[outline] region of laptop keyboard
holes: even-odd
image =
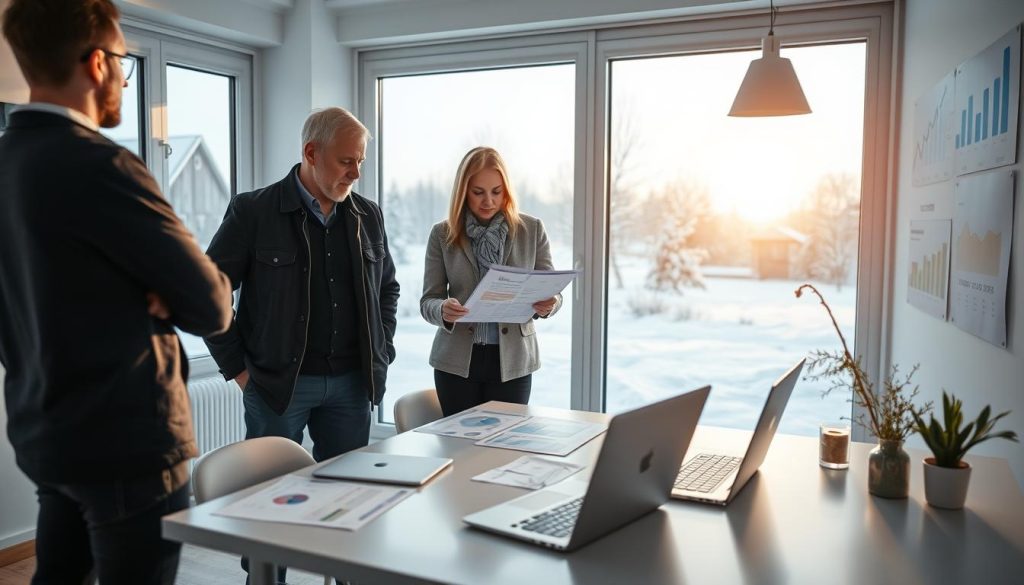
[[[576,523],[583,500],[583,496],[530,518],[520,524],[520,528],[527,531],[554,537],[565,537],[571,533]]]
[[[715,490],[721,483],[739,464],[742,458],[738,457],[708,454],[700,454],[689,461],[681,469],[676,480],[675,487],[689,491],[707,493]]]

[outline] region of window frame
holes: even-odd
[[[573,254],[575,267],[584,271],[573,287],[571,408],[598,412],[604,409],[607,320],[607,288],[609,148],[609,74],[611,61],[618,58],[712,51],[757,49],[768,28],[767,15],[762,11],[737,11],[711,15],[698,15],[642,24],[610,23],[558,33],[523,33],[507,37],[496,36],[452,42],[357,50],[356,101],[358,114],[376,136],[381,125],[378,93],[379,77],[533,64],[571,45],[577,69],[574,169]],[[871,380],[877,383],[888,364],[893,273],[890,257],[895,229],[893,154],[895,150],[894,91],[894,5],[890,2],[868,2],[844,6],[796,6],[788,8],[776,27],[784,45],[818,44],[848,40],[864,40],[866,55],[860,218],[858,248],[855,348]],[[379,144],[369,152],[361,192],[380,202]],[[865,429],[854,428],[854,439],[867,440]],[[374,420],[375,437],[389,433]],[[852,414],[855,419],[861,410],[854,406]]]
[[[199,37],[175,35],[136,21],[123,22],[128,54],[139,59],[137,66],[141,86],[139,127],[144,161],[163,192],[168,189],[169,171],[161,142],[168,139],[167,107],[167,66],[171,65],[232,77],[232,161],[230,195],[254,189],[258,162],[256,146],[257,142],[256,107],[254,88],[256,65],[255,53],[249,49]],[[209,354],[189,358],[190,375],[194,379],[220,374],[219,368]]]

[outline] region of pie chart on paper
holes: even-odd
[[[472,427],[483,427],[497,424],[501,422],[499,418],[491,416],[477,416],[473,417],[467,417],[461,421],[461,426]]]
[[[282,495],[274,498],[273,503],[280,505],[290,505],[299,504],[308,500],[308,496],[304,494],[290,494],[286,495]]]

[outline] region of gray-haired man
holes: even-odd
[[[318,462],[367,444],[371,406],[381,403],[388,366],[396,357],[393,342],[399,289],[379,206],[351,190],[359,175],[370,133],[349,111],[330,107],[310,114],[302,130],[302,160],[281,181],[259,190],[234,196],[207,253],[230,279],[234,289],[241,288],[235,320],[228,332],[205,339],[225,379],[235,380],[243,391],[247,437],[283,436],[301,443],[307,424]]]

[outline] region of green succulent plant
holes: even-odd
[[[990,406],[985,406],[976,420],[961,428],[964,418],[962,412],[962,400],[943,392],[943,410],[944,424],[940,425],[932,413],[930,423],[925,424],[924,419],[915,412],[913,415],[915,420],[914,430],[922,436],[935,458],[935,465],[947,468],[958,468],[962,459],[971,448],[980,443],[993,438],[1001,438],[1017,442],[1017,434],[1013,431],[992,432],[996,422],[1011,412],[1007,411],[990,418],[991,410]]]

